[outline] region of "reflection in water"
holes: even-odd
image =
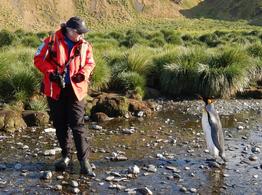
[[[223,187],[224,183],[224,178],[223,173],[224,175],[224,170],[222,167],[221,170],[214,170],[210,171],[207,177],[207,179],[210,183],[211,191],[212,189],[212,194],[221,194],[221,188]]]

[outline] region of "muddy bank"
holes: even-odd
[[[7,134],[1,133],[0,138],[0,192],[6,194],[62,194],[68,194],[80,192],[86,192],[90,194],[132,194],[144,191],[155,194],[183,194],[188,192],[198,194],[262,194],[261,187],[262,175],[261,171],[262,115],[262,100],[217,100],[216,105],[217,109],[220,114],[225,135],[226,153],[228,161],[226,165],[219,168],[210,167],[210,163],[205,161],[211,157],[206,150],[205,142],[200,122],[203,103],[199,101],[188,101],[176,102],[159,100],[157,104],[162,105],[162,110],[150,118],[118,119],[112,120],[105,123],[95,124],[88,123],[91,141],[91,159],[96,168],[97,179],[83,178],[79,176],[79,166],[73,153],[74,162],[66,173],[54,172],[53,162],[60,157],[55,135],[52,131],[48,132],[41,128],[28,128],[23,133]],[[42,175],[41,171],[51,171],[52,177],[45,179],[41,179]],[[102,128],[93,128],[98,126]]]

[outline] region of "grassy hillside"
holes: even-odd
[[[229,20],[237,20],[242,19],[247,20],[252,24],[257,24],[261,25],[262,23],[262,0],[248,0],[250,1],[244,0],[205,0],[200,3],[196,6],[191,9],[186,10],[182,11],[183,14],[190,17],[198,17],[196,18],[203,17],[220,19]]]
[[[3,29],[13,30],[22,29],[28,31],[48,31],[58,27],[60,24],[71,16],[78,15],[84,17],[91,29],[98,30],[121,26],[130,25],[144,21],[151,21],[155,19],[172,18],[176,18],[182,16],[179,11],[182,9],[188,9],[198,4],[202,0],[153,0],[84,0],[23,0],[17,1],[1,0],[0,13],[0,28]]]

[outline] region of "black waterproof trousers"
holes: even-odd
[[[89,146],[86,129],[84,123],[84,116],[85,100],[78,101],[74,93],[73,89],[71,85],[67,85],[63,90],[62,88],[61,94],[59,100],[55,100],[51,98],[47,98],[50,110],[51,119],[53,120],[53,124],[56,130],[56,135],[59,143],[62,150],[62,157],[69,157],[72,147],[72,133],[77,152],[77,156],[79,161],[86,160],[89,156]],[[70,129],[72,132],[71,134]]]

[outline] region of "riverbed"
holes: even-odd
[[[186,193],[201,194],[262,194],[262,157],[262,100],[217,100],[215,106],[220,115],[224,133],[227,163],[225,164],[219,159],[215,166],[211,166],[210,161],[212,157],[207,150],[201,123],[201,114],[203,107],[203,103],[199,101],[181,101],[160,100],[156,101],[162,108],[150,118],[116,119],[104,123],[96,124],[90,122],[86,124],[89,132],[90,148],[90,159],[95,168],[96,178],[90,179],[79,175],[79,165],[76,159],[76,154],[72,154],[73,162],[65,173],[55,172],[53,164],[60,156],[59,151],[54,154],[47,154],[46,151],[54,149],[58,151],[58,146],[53,132],[46,132],[44,128],[34,127],[12,134],[0,133],[0,194],[68,194],[75,193],[98,194],[132,194],[136,193],[171,194],[182,194]],[[43,174],[51,171],[52,177],[43,179]]]

